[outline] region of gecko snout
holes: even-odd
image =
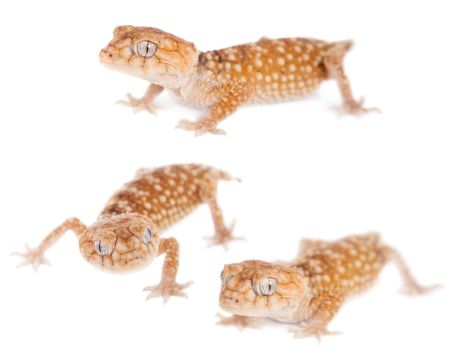
[[[108,50],[104,48],[100,51],[99,58],[101,62],[111,61],[113,57],[113,53]]]

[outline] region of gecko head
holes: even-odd
[[[147,217],[134,213],[129,213],[101,219],[87,229],[80,237],[79,243],[81,255],[92,264],[105,270],[118,271],[124,271],[139,268],[145,266],[157,255],[159,244],[159,233],[155,230],[154,225]]]
[[[197,64],[198,57],[199,53],[193,44],[173,35],[155,28],[125,25],[114,28],[113,38],[106,47],[102,49],[99,56],[100,62],[108,68],[145,79],[155,84],[168,88],[178,88],[183,85],[185,80]]]
[[[250,260],[239,263],[225,265],[224,269],[221,274],[222,283],[219,300],[220,306],[224,310],[240,316],[261,317],[275,319],[281,321],[292,321],[299,307],[304,301],[310,293],[306,280],[298,270],[292,267],[279,265],[256,260]]]

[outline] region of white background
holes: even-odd
[[[65,348],[158,349],[200,347],[224,349],[313,349],[319,346],[315,339],[292,340],[286,325],[277,324],[246,331],[214,326],[218,309],[219,274],[224,264],[254,258],[270,260],[294,257],[298,240],[304,237],[335,239],[348,234],[377,230],[404,254],[415,275],[424,283],[443,283],[444,289],[427,296],[411,298],[396,293],[401,281],[392,265],[386,268],[374,289],[346,303],[329,327],[343,334],[323,339],[319,349],[456,348],[457,292],[458,175],[457,164],[458,138],[456,12],[451,1],[279,1],[275,2],[225,1],[147,1],[3,1],[0,6],[0,216],[0,282],[0,349]],[[341,103],[335,82],[326,82],[307,101],[243,108],[221,124],[228,137],[200,136],[173,129],[179,119],[199,116],[199,112],[176,104],[166,93],[158,99],[162,108],[156,116],[132,111],[114,103],[128,91],[141,96],[148,83],[104,69],[98,62],[98,52],[110,40],[113,27],[122,24],[154,26],[195,42],[200,50],[215,49],[268,37],[305,36],[331,40],[354,39],[355,45],[345,62],[356,96],[365,95],[367,106],[377,106],[384,112],[357,118],[337,116],[331,108]],[[48,232],[68,217],[76,216],[90,225],[110,195],[133,176],[135,169],[182,162],[200,162],[220,167],[243,179],[242,183],[221,183],[219,197],[227,222],[237,217],[236,233],[247,241],[231,244],[230,249],[208,248],[202,237],[213,232],[208,208],[203,207],[164,234],[178,238],[182,251],[178,281],[195,280],[188,290],[189,299],[172,298],[164,307],[159,299],[144,302],[143,286],[158,283],[163,258],[159,258],[146,269],[133,274],[113,275],[96,270],[82,259],[73,233],[63,237],[46,255],[53,264],[35,273],[30,267],[15,269],[19,259],[8,254],[23,249],[24,241],[35,247]]]

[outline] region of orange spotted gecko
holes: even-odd
[[[406,293],[417,294],[426,292],[437,286],[423,287],[414,279],[400,254],[393,248],[381,243],[377,233],[355,235],[333,242],[314,240],[302,240],[297,258],[292,263],[271,263],[255,260],[226,265],[221,275],[222,282],[219,300],[221,308],[235,315],[221,319],[219,324],[245,326],[254,325],[264,318],[272,319],[280,322],[297,323],[300,325],[290,330],[298,337],[313,336],[319,337],[329,333],[327,326],[346,299],[370,286],[379,274],[386,263],[393,262],[397,267],[403,279]]]
[[[128,94],[128,100],[122,102],[135,108],[145,109],[154,113],[155,109],[153,101],[165,88],[189,105],[208,110],[198,121],[181,120],[177,127],[192,131],[199,135],[206,133],[224,134],[223,130],[217,128],[217,124],[242,106],[250,103],[273,102],[302,98],[317,88],[322,81],[329,79],[336,79],[343,101],[343,108],[347,113],[356,114],[376,110],[375,108],[364,108],[361,101],[356,101],[353,97],[349,81],[343,69],[343,58],[352,45],[352,41],[328,42],[306,38],[262,39],[254,43],[240,45],[219,50],[201,52],[191,43],[164,31],[154,28],[125,25],[114,28],[113,38],[105,48],[101,50],[99,57],[102,64],[111,69],[139,77],[151,83],[144,96],[138,99]]]
[[[141,169],[137,172],[135,179],[127,183],[111,197],[95,223],[87,228],[77,217],[66,220],[49,234],[36,249],[30,249],[25,253],[15,253],[26,258],[21,265],[32,264],[36,270],[40,264],[47,263],[43,253],[66,232],[70,230],[74,231],[79,239],[80,252],[87,261],[103,270],[114,272],[121,272],[133,270],[146,266],[157,256],[165,254],[161,280],[158,285],[147,287],[143,290],[150,292],[147,298],[163,296],[165,301],[171,296],[185,296],[183,290],[191,283],[177,284],[176,279],[179,261],[179,244],[175,238],[159,238],[162,231],[188,214],[200,204],[204,203],[209,206],[213,220],[215,231],[211,241],[215,244],[224,244],[233,238],[232,233],[233,224],[230,228],[225,227],[221,210],[216,199],[218,180],[233,180],[230,175],[222,171],[206,166],[194,164],[173,165],[151,170]]]

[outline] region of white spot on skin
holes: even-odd
[[[242,68],[240,64],[235,64],[234,66],[234,70],[237,72],[241,72],[242,70]]]
[[[277,60],[277,63],[280,65],[284,65],[285,63],[285,59],[283,57],[279,57]]]
[[[302,56],[302,58],[305,60],[303,61],[308,61],[310,58],[310,56],[306,53],[305,52]]]
[[[268,74],[265,78],[265,82],[269,83],[270,81],[271,83],[271,78]]]
[[[272,75],[272,77],[274,80],[278,80],[279,78],[279,74],[276,72],[275,71]]]
[[[289,70],[292,72],[296,71],[296,66],[293,64],[292,64],[289,66]]]
[[[278,46],[276,47],[277,51],[279,51],[281,53],[285,53],[285,50],[283,46]]]
[[[301,51],[301,47],[297,45],[294,46],[294,51],[298,53],[302,52]]]
[[[262,80],[263,78],[263,77],[262,73],[259,73],[259,71],[256,75],[257,80]]]
[[[225,64],[225,68],[228,70],[230,70],[232,66],[233,65],[229,62],[226,62]]]
[[[161,185],[157,184],[155,184],[154,187],[155,190],[159,192],[163,190],[162,189]]]
[[[337,267],[337,270],[339,274],[344,274],[345,272],[346,271],[344,266],[340,265]]]
[[[312,68],[310,65],[306,65],[305,68],[305,70],[307,73],[311,73],[313,69]]]
[[[291,61],[292,59],[293,61],[293,55],[292,54],[288,54],[287,53],[286,58]]]
[[[159,196],[159,198],[160,202],[165,203],[167,200],[166,196],[163,195]]]
[[[263,66],[263,64],[262,60],[258,58],[258,59],[255,60],[255,66],[259,68]]]

